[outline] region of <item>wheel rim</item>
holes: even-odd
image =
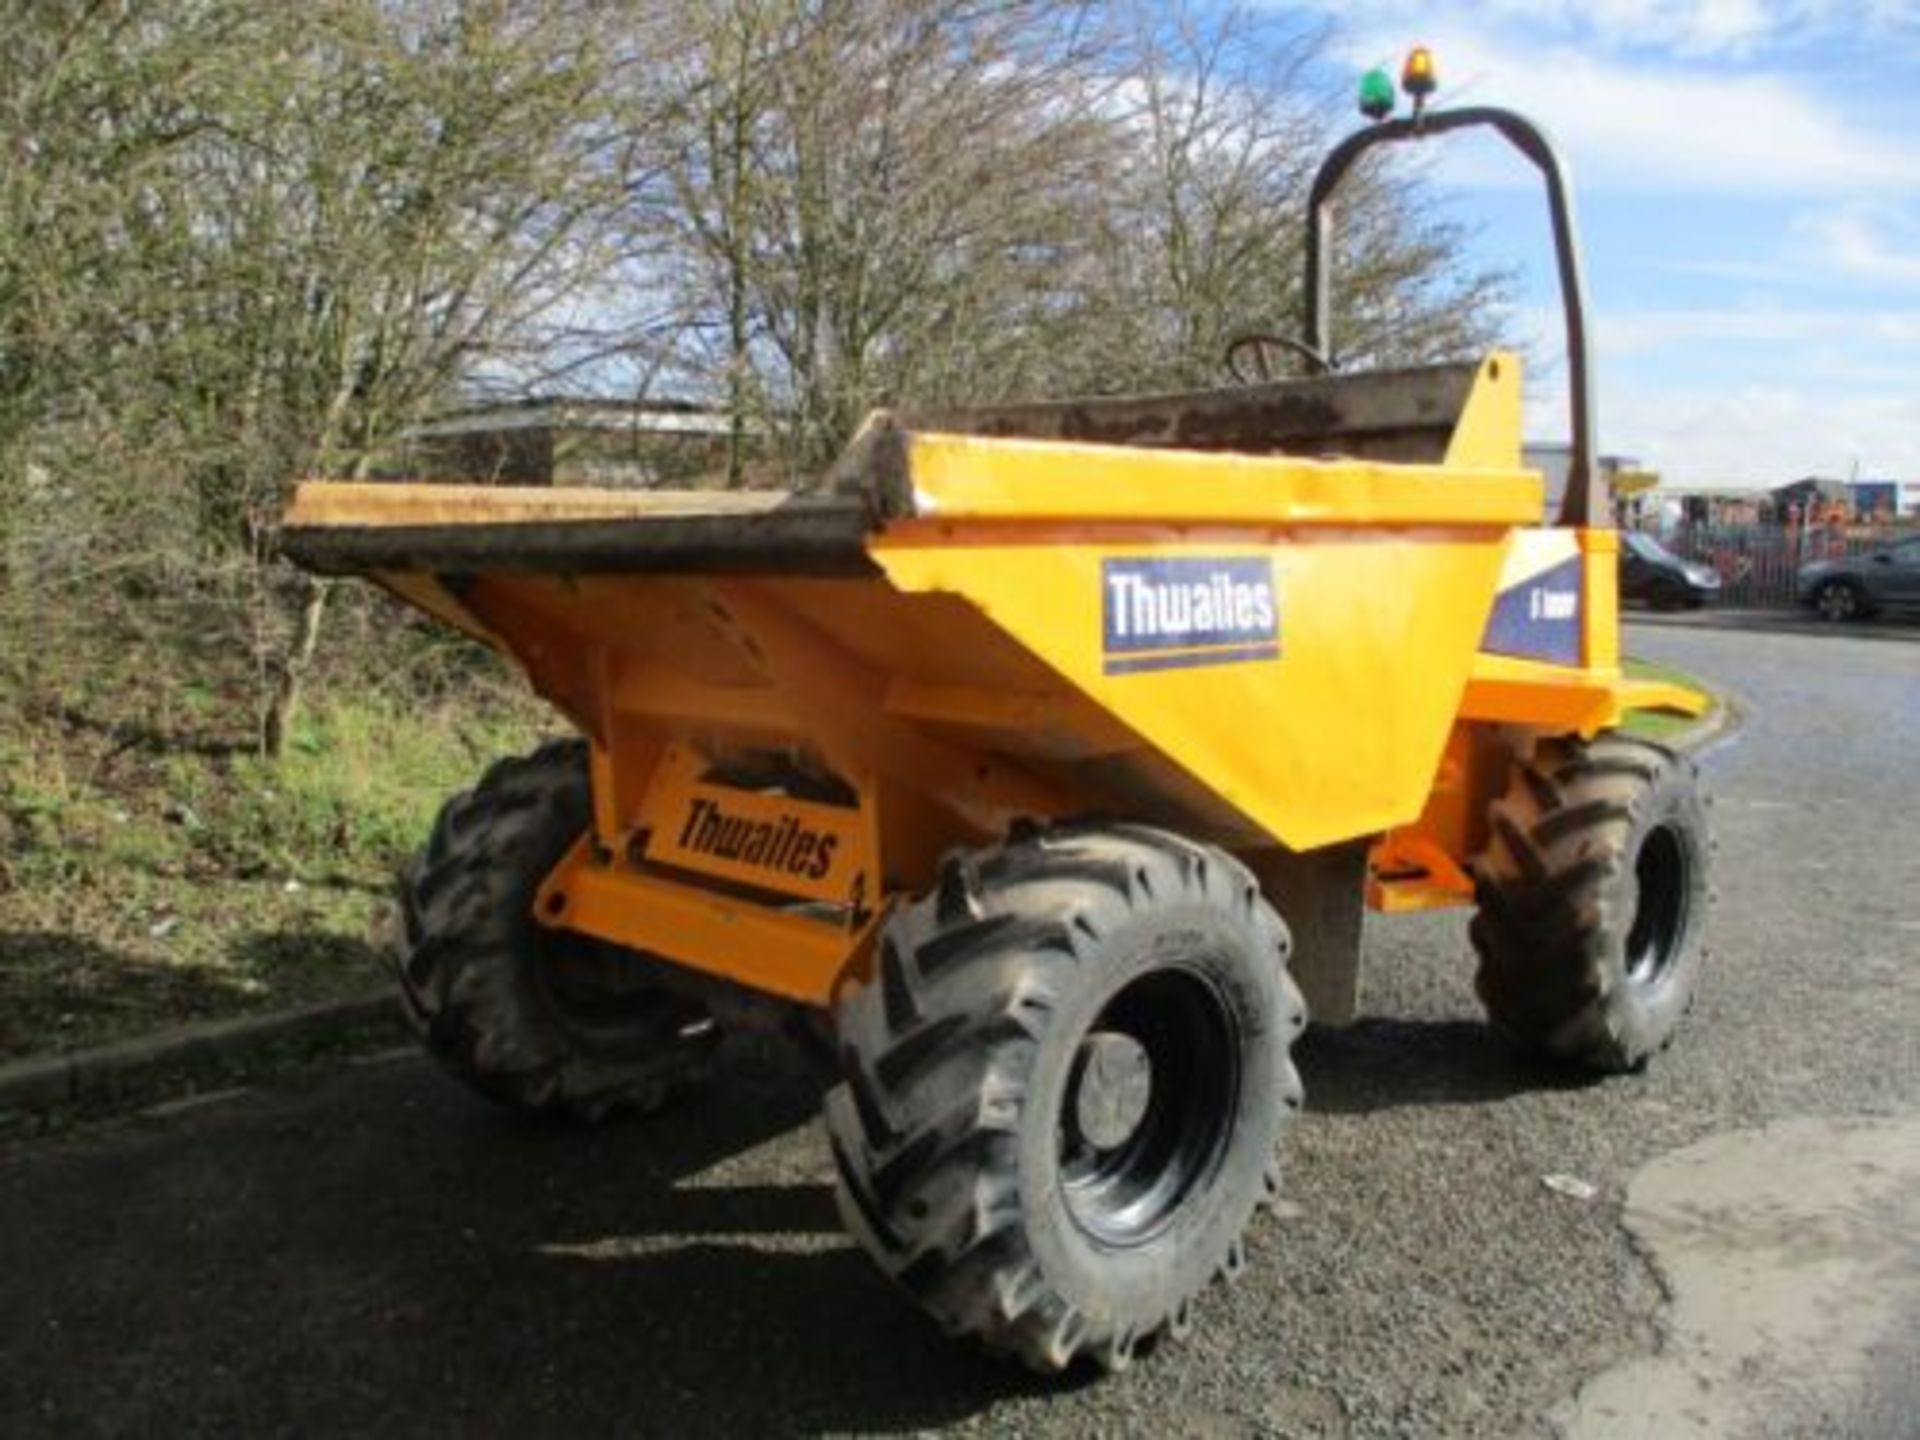
[[[1083,1233],[1108,1246],[1124,1248],[1145,1244],[1162,1231],[1191,1195],[1211,1178],[1226,1151],[1239,1099],[1241,1058],[1236,1026],[1226,1000],[1212,983],[1192,970],[1162,970],[1132,981],[1110,1000],[1077,1046],[1057,1123],[1063,1196],[1070,1214]]]
[[[1676,828],[1664,824],[1651,830],[1642,842],[1634,867],[1638,898],[1626,949],[1628,979],[1636,984],[1650,987],[1658,985],[1671,970],[1681,948],[1688,920],[1691,862],[1684,842]]]
[[[1821,593],[1821,610],[1828,618],[1840,620],[1851,618],[1856,609],[1855,598],[1851,588],[1842,584],[1830,584]]]

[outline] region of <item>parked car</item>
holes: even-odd
[[[1883,609],[1920,610],[1920,535],[1856,556],[1811,562],[1798,571],[1797,598],[1828,620],[1843,621],[1863,619]]]
[[[1621,536],[1619,589],[1622,600],[1638,601],[1657,609],[1699,608],[1717,595],[1722,583],[1719,574],[1712,567],[1678,557],[1648,533],[1628,531]]]

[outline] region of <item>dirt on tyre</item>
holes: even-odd
[[[1244,1267],[1244,1231],[1256,1207],[1278,1195],[1281,1133],[1302,1097],[1290,1050],[1307,1017],[1286,969],[1289,935],[1248,871],[1224,852],[1142,826],[1043,830],[943,864],[936,891],[902,908],[888,921],[873,983],[844,1000],[836,1017],[843,1081],[826,1099],[842,1217],[874,1262],[946,1330],[1051,1373],[1084,1356],[1111,1370],[1159,1335],[1183,1333],[1199,1292]]]
[[[608,944],[535,923],[531,908],[540,883],[588,827],[592,805],[585,743],[569,739],[494,765],[475,788],[455,797],[442,809],[427,844],[401,876],[398,931],[392,957],[405,1011],[429,1053],[454,1076],[486,1097],[529,1113],[594,1121],[624,1110],[650,1110],[703,1074],[718,1036],[703,1006],[651,982],[635,958]]]
[[[1478,908],[1470,932],[1479,960],[1476,987],[1494,1027],[1528,1051],[1609,1072],[1635,1069],[1668,1045],[1693,1001],[1704,961],[1712,849],[1707,802],[1692,760],[1654,743],[1618,735],[1542,741],[1492,808],[1490,845],[1474,865]]]

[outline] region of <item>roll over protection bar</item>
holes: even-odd
[[[1531,120],[1505,108],[1476,106],[1424,112],[1413,117],[1382,121],[1357,131],[1339,143],[1322,164],[1311,186],[1305,244],[1304,341],[1331,367],[1330,282],[1332,224],[1331,201],[1335,191],[1360,157],[1379,145],[1416,140],[1456,130],[1485,126],[1497,131],[1538,168],[1546,185],[1566,328],[1571,404],[1571,445],[1567,486],[1557,519],[1563,527],[1610,527],[1611,510],[1601,489],[1596,452],[1591,344],[1587,328],[1584,278],[1566,165],[1545,133]]]

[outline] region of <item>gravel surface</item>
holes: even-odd
[[[1747,713],[1744,729],[1709,755],[1721,844],[1715,956],[1701,1002],[1675,1049],[1641,1077],[1575,1084],[1513,1062],[1480,1028],[1462,919],[1395,920],[1373,927],[1362,1024],[1303,1045],[1310,1111],[1296,1132],[1287,1206],[1257,1223],[1246,1279],[1209,1297],[1194,1337],[1105,1382],[1039,1383],[953,1348],[884,1287],[839,1235],[809,1085],[770,1060],[754,1061],[682,1112],[589,1135],[527,1127],[469,1100],[411,1058],[349,1068],[302,1092],[255,1095],[0,1150],[0,1429],[7,1433],[769,1434],[943,1428],[997,1435],[1533,1434],[1586,1377],[1656,1345],[1661,1292],[1618,1221],[1627,1180],[1649,1158],[1714,1132],[1800,1115],[1898,1115],[1920,1107],[1920,846],[1912,781],[1920,743],[1920,642],[1696,627],[1634,627],[1629,648],[1733,687]],[[1542,1184],[1548,1173],[1592,1182],[1585,1201]],[[1891,1385],[1902,1394],[1914,1369],[1894,1356]]]

